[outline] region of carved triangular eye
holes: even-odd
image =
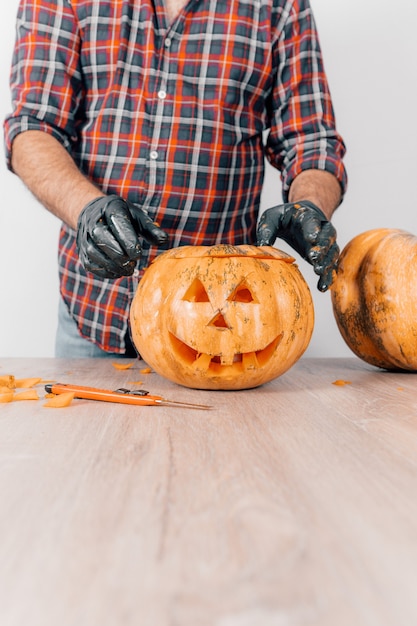
[[[193,302],[209,302],[209,298],[206,290],[204,286],[201,281],[196,277],[187,290],[183,297],[183,300]]]
[[[250,289],[246,283],[241,283],[230,295],[227,299],[229,301],[246,303],[257,302],[257,299],[253,295]]]

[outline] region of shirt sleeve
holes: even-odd
[[[271,124],[266,147],[266,155],[271,164],[281,172],[284,202],[288,200],[289,187],[296,176],[303,170],[312,169],[326,170],[334,174],[339,181],[343,196],[347,183],[347,176],[343,160],[346,148],[343,140],[336,129],[335,117],[328,84],[324,69],[321,51],[315,22],[308,0],[293,0],[287,13],[284,24],[279,30],[274,47],[274,84],[271,100]]]
[[[11,148],[13,140],[19,133],[29,130],[39,130],[51,134],[69,150],[76,139],[75,116],[82,88],[81,73],[79,69],[79,56],[80,38],[76,21],[68,0],[21,0],[18,11],[16,25],[16,39],[13,56],[10,81],[12,101],[12,111],[4,121],[5,146],[7,165],[11,170]]]

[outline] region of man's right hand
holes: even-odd
[[[117,196],[113,195],[98,198],[88,203],[82,210],[78,219],[76,241],[80,260],[85,269],[102,278],[114,278],[133,275],[137,260],[141,257],[140,236],[149,243],[161,247],[165,247],[168,241],[168,234],[159,228],[144,211],[137,206]]]

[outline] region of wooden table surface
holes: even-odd
[[[132,387],[141,380],[146,389],[172,399],[213,404],[211,411],[162,407],[135,407],[77,399],[66,409],[45,409],[43,400],[0,404],[0,626],[417,626],[417,375],[384,373],[355,359],[305,359],[278,379],[258,389],[233,392],[197,391],[178,386],[154,374],[140,374],[143,362],[135,362],[130,370],[118,371],[111,360],[0,359],[0,373],[111,388]],[[331,384],[338,379],[351,382],[343,386]]]

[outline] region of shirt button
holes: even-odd
[[[156,160],[158,157],[158,152],[155,150],[154,150],[150,152],[150,157],[152,160]]]
[[[171,39],[167,38],[164,43],[165,47],[168,48],[170,47],[172,42],[171,43]]]
[[[158,98],[162,100],[166,98],[167,94],[165,90],[160,90],[158,93]]]

